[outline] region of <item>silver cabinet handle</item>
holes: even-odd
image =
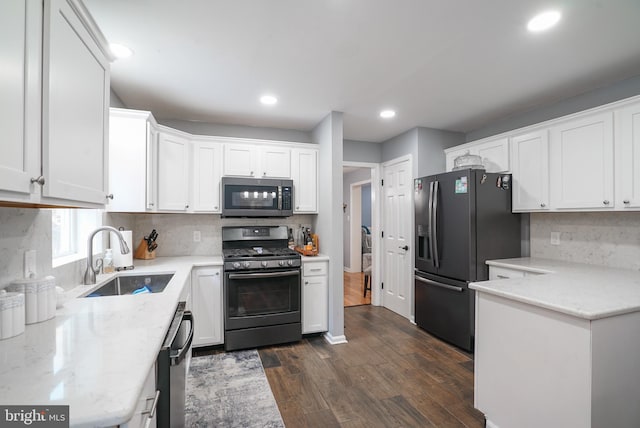
[[[541,207],[543,208],[547,206],[546,205],[545,203],[541,203],[540,206]]]
[[[608,200],[604,200],[603,203],[605,205],[609,205],[610,202]]]
[[[502,279],[511,279],[507,276],[498,274],[497,276],[496,274],[497,278]]]
[[[45,180],[44,176],[40,176],[36,178],[31,178],[30,181],[31,183],[35,183],[41,186],[44,186],[45,184]]]
[[[145,424],[145,428],[148,428],[156,413],[160,395],[160,390],[156,390],[155,397],[154,395],[152,406],[150,410],[142,412],[142,414],[148,414],[147,420],[146,420]]]
[[[107,197],[105,198],[113,200],[114,199],[114,195],[113,194],[109,194],[105,196]]]
[[[625,200],[622,202],[626,205],[630,204],[630,200]]]

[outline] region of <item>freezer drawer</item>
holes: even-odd
[[[417,325],[433,335],[472,353],[473,347],[473,313],[472,309],[473,297],[473,290],[470,290],[465,282],[450,280],[416,272],[415,277],[415,318]]]

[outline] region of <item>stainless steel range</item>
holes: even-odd
[[[222,243],[224,266],[225,334],[225,350],[236,350],[296,341],[301,339],[301,259],[299,254],[287,247],[288,237],[286,226],[264,226],[248,227],[222,227]]]

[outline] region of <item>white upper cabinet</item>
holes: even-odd
[[[112,197],[107,206],[108,211],[131,212],[144,212],[155,209],[155,189],[153,176],[154,166],[154,156],[156,148],[158,132],[155,128],[155,121],[150,112],[124,109],[112,108],[110,112],[109,131],[109,187]]]
[[[630,209],[636,209],[640,208],[640,102],[623,108],[616,111],[615,115],[616,163],[616,208],[625,210]]]
[[[158,167],[157,171],[158,177],[158,209],[172,211],[185,211],[189,209],[189,165],[190,143],[189,139],[185,136],[179,134],[166,127],[161,127],[158,143],[157,157]]]
[[[104,38],[85,8],[79,0],[22,1],[8,0],[0,2],[0,49],[4,66],[0,83],[0,128],[3,132],[3,141],[0,145],[0,201],[66,206],[105,207],[108,187],[107,178],[108,146],[107,137],[109,90],[109,55]]]
[[[218,143],[209,141],[193,141],[193,197],[192,210],[195,212],[205,212],[220,213],[220,182],[222,171],[222,145]]]
[[[291,178],[290,162],[291,156],[291,149],[287,147],[272,146],[257,144],[227,143],[224,148],[223,176],[236,176],[262,178]]]
[[[11,0],[0,2],[0,51],[2,55],[3,68],[0,80],[0,128],[2,132],[2,141],[0,145],[0,197],[31,202],[35,187],[39,193],[40,187],[31,183],[31,179],[37,179],[40,175],[40,101],[41,27],[42,11],[35,7],[33,2]]]
[[[317,165],[318,149],[310,149],[294,148],[292,151],[292,158],[291,167],[294,189],[294,213],[317,213],[318,195],[317,186],[318,188],[318,169]]]
[[[559,209],[613,209],[614,205],[613,140],[613,112],[605,112],[586,115],[562,122],[550,128],[550,162],[551,202],[553,207]]]
[[[548,130],[544,129],[517,135],[511,138],[511,165],[514,172],[512,182],[512,203],[513,211],[537,211],[549,209],[549,175]]]
[[[485,139],[458,146],[445,150],[446,162],[446,171],[452,171],[454,167],[454,159],[467,153],[480,156],[483,164],[487,172],[505,172],[510,170],[509,159],[509,144],[508,137],[493,139]]]
[[[43,65],[42,133],[43,137],[42,167],[46,183],[43,187],[43,195],[52,198],[85,202],[104,205],[107,197],[108,122],[110,89],[109,62],[100,45],[95,42],[79,15],[86,12],[75,3],[64,0],[51,0],[45,2]]]

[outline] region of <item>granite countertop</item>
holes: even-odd
[[[313,256],[301,256],[302,263],[306,262],[321,261],[329,261],[329,256],[321,253],[317,254],[319,255]]]
[[[188,281],[193,266],[223,265],[221,257],[167,257],[148,261],[135,260],[135,269],[117,274],[124,275],[175,272],[172,279],[162,293],[104,297],[84,299],[75,297],[84,295],[115,276],[116,274],[99,275],[96,285],[76,287],[66,292],[64,306],[56,311],[56,318],[37,324],[27,325],[24,334],[0,342],[0,402],[4,405],[70,405],[70,426],[110,426],[124,423],[132,417],[146,378],[155,361],[185,285]]]
[[[487,265],[519,270],[536,274],[518,278],[476,282],[469,285],[474,290],[541,307],[585,319],[592,320],[640,311],[640,272],[635,270],[599,266],[545,259],[524,257],[520,258],[487,261]]]

